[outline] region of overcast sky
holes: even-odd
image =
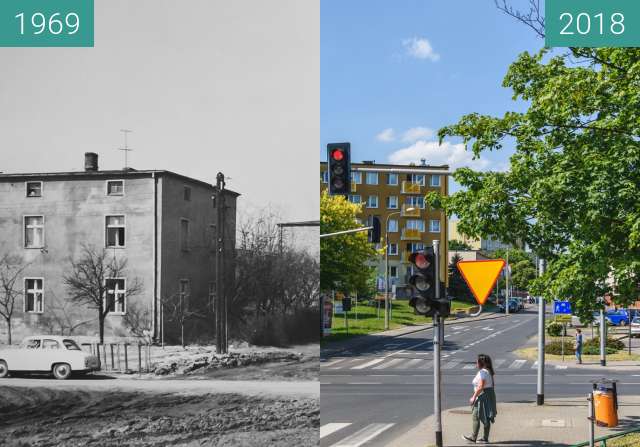
[[[0,172],[40,172],[82,170],[84,151],[98,152],[100,169],[121,169],[124,165],[121,128],[133,129],[128,142],[134,150],[129,156],[129,166],[139,169],[167,169],[214,184],[218,170],[228,175],[227,187],[242,194],[239,204],[241,213],[268,206],[276,208],[285,220],[319,219],[318,169],[319,121],[319,0],[128,0],[95,0],[95,48],[0,48]]]

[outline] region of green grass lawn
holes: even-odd
[[[333,319],[332,324],[331,335],[323,338],[322,343],[330,342],[344,339],[352,336],[380,332],[384,330],[384,307],[382,304],[379,311],[375,306],[370,306],[363,302],[359,302],[357,307],[357,311],[354,303],[351,312],[348,312],[348,331],[345,325],[345,319],[343,314],[336,314]],[[390,320],[390,328],[393,329],[403,326],[411,326],[431,323],[432,318],[414,314],[414,310],[409,304],[408,300],[394,300],[392,303],[392,316]],[[474,306],[467,302],[452,301],[452,311],[468,308]]]

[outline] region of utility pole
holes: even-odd
[[[606,366],[606,346],[607,330],[605,316],[604,309],[601,308],[600,313],[600,362],[601,366]]]
[[[441,371],[440,367],[441,357],[441,345],[443,341],[444,323],[444,319],[437,313],[433,316],[434,326],[433,344],[434,354],[434,403],[435,425],[435,431],[436,447],[443,447],[441,411]],[[434,255],[435,261],[435,298],[437,302],[440,298],[440,273],[439,240],[433,240]]]
[[[224,249],[225,241],[224,237],[225,217],[225,198],[224,191],[225,185],[224,174],[219,172],[216,177],[216,187],[217,189],[215,198],[216,202],[217,219],[216,230],[216,258],[215,267],[216,289],[215,323],[216,337],[216,353],[225,355],[228,351],[227,316],[227,307],[224,283],[225,250]]]
[[[124,152],[125,160],[124,169],[126,170],[128,167],[128,152],[130,152],[134,150],[128,147],[128,137],[127,139],[128,134],[132,132],[132,130],[126,129],[122,129],[120,130],[124,135],[124,147],[122,148],[118,148],[118,150],[120,150]]]
[[[544,405],[544,379],[545,357],[545,301],[543,297],[539,297],[538,320],[538,360],[537,383],[537,405]],[[544,259],[539,259],[539,276],[544,275],[545,266]]]

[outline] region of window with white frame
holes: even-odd
[[[185,219],[180,219],[180,247],[182,251],[189,251],[189,244],[190,234],[189,236],[190,228],[190,224],[189,220]]]
[[[124,181],[122,180],[107,180],[106,185],[107,195],[112,196],[120,196],[124,195]]]
[[[352,183],[357,184],[362,184],[362,174],[361,172],[353,171],[351,173],[351,179]]]
[[[376,195],[371,195],[373,196],[368,196],[367,204],[367,208],[378,208],[378,196]]]
[[[439,175],[431,175],[430,184],[430,186],[435,187],[440,187],[441,185],[441,176]]]
[[[126,280],[123,278],[108,278],[106,281],[106,289],[105,310],[111,313],[118,314],[126,314]]]
[[[398,232],[398,220],[396,219],[389,219],[388,221],[388,225],[387,232]]]
[[[31,313],[43,313],[43,309],[44,305],[43,300],[43,278],[25,278],[25,289],[24,312]]]
[[[422,196],[408,196],[406,197],[405,198],[405,204],[412,207],[417,208],[424,209],[425,205],[424,197]]]
[[[179,304],[183,310],[188,309],[190,292],[190,281],[187,279],[181,279],[179,282]]]
[[[388,173],[387,176],[387,185],[392,185],[390,186],[398,185],[398,174],[396,173]]]
[[[376,172],[367,172],[366,175],[366,184],[371,185],[377,185],[378,183],[378,173]]]
[[[321,174],[321,179],[322,183],[328,183],[329,175],[328,171],[322,171]]]
[[[349,195],[349,201],[355,204],[360,204],[361,202],[361,195],[356,194],[354,195]]]
[[[387,208],[390,209],[397,209],[398,207],[398,197],[396,196],[388,196],[386,200],[387,200]]]
[[[26,196],[29,197],[41,197],[42,195],[42,182],[40,181],[33,181],[29,182],[26,182]]]
[[[424,220],[410,219],[406,221],[406,227],[407,229],[418,230],[422,232],[424,232]]]
[[[411,253],[421,251],[425,250],[424,249],[424,243],[420,242],[415,242],[413,243],[407,243],[407,251]]]
[[[125,247],[125,216],[121,215],[116,215],[112,216],[106,216],[106,247],[113,248],[121,247]]]
[[[388,254],[391,255],[397,255],[398,253],[398,245],[395,243],[390,243],[389,246]]]
[[[44,216],[24,216],[24,233],[25,231],[24,244],[25,248],[44,248]]]
[[[407,180],[413,183],[415,183],[419,184],[423,186],[425,185],[425,175],[423,174],[407,174]]]
[[[390,266],[390,270],[389,275],[391,278],[396,278],[398,277],[397,270],[397,266]]]
[[[429,230],[430,232],[439,233],[440,231],[440,220],[430,220],[429,225]]]

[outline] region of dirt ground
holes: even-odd
[[[5,446],[153,446],[177,445],[217,447],[226,446],[312,446],[318,444],[319,409],[318,399],[261,397],[232,394],[193,394],[134,392],[109,392],[93,390],[2,386],[0,390],[0,443]]]

